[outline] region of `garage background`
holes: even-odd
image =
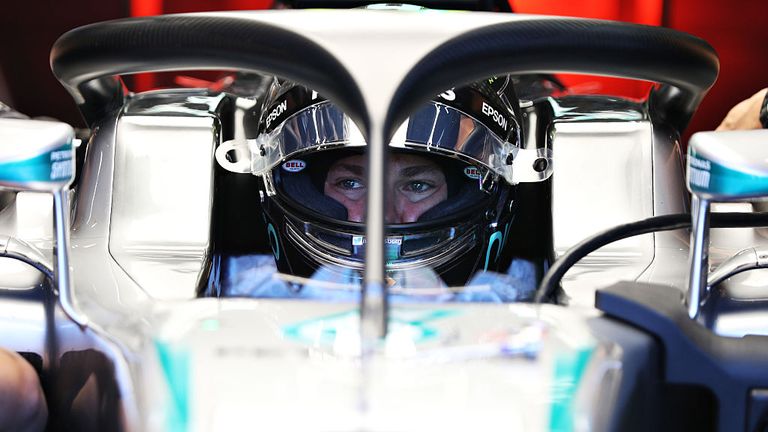
[[[686,136],[695,131],[714,129],[732,106],[768,84],[768,0],[742,0],[735,2],[708,0],[509,0],[514,12],[597,18],[664,26],[691,33],[708,41],[719,53],[721,64],[720,76],[693,119]],[[272,0],[127,0],[115,1],[93,0],[42,0],[12,1],[4,0],[0,20],[0,100],[31,116],[50,116],[80,127],[83,123],[73,101],[51,74],[48,62],[48,54],[54,41],[67,30],[89,23],[125,17],[201,11],[263,9],[272,7]],[[637,98],[645,97],[649,87],[648,83],[625,80],[564,75],[561,79],[577,93],[605,93]],[[130,90],[141,91],[168,84],[172,78],[148,74],[127,80]],[[216,79],[210,74],[201,78]]]

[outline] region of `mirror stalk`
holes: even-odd
[[[710,201],[702,198],[694,194],[692,197],[692,227],[691,231],[689,263],[690,269],[687,299],[686,297],[689,317],[695,320],[698,316],[701,303],[707,286],[709,237],[709,223]]]
[[[83,329],[87,326],[88,322],[86,317],[81,314],[76,308],[73,303],[71,287],[72,283],[71,272],[69,264],[69,209],[68,190],[65,188],[53,191],[53,224],[55,239],[53,247],[54,271],[54,278],[57,287],[59,300],[62,309],[69,318],[76,323]]]

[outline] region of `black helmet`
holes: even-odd
[[[520,149],[519,103],[509,76],[485,80],[445,91],[411,115],[395,134],[390,144],[390,166],[402,170],[390,175],[393,193],[411,194],[420,200],[429,192],[430,202],[414,210],[408,201],[388,215],[386,229],[387,271],[429,267],[449,286],[464,285],[477,270],[506,270],[510,258],[504,252],[515,213],[515,190],[511,164]],[[252,172],[263,175],[263,188],[260,192],[268,236],[280,272],[308,278],[322,266],[342,267],[354,271],[363,269],[365,245],[364,220],[351,202],[362,196],[364,202],[365,164],[363,154],[366,144],[358,128],[339,108],[310,89],[294,83],[275,79],[263,105],[256,137],[252,142]],[[397,206],[397,198],[387,200],[390,206]]]

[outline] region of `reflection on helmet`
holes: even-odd
[[[514,188],[512,184],[511,162],[519,148],[519,130],[516,99],[509,77],[491,79],[446,91],[418,110],[398,129],[390,143],[386,189],[386,238],[387,268],[392,276],[410,269],[429,268],[438,274],[448,286],[464,285],[476,270],[506,270],[510,259],[504,252],[514,214]],[[252,145],[252,172],[264,176],[263,208],[279,272],[308,278],[323,266],[348,269],[358,273],[363,267],[366,246],[365,229],[368,160],[365,154],[366,144],[358,128],[342,111],[313,91],[298,85],[275,80],[262,112],[258,136]]]

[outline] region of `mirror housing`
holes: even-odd
[[[768,130],[747,130],[745,131],[711,132],[702,132],[693,135],[689,143],[687,169],[688,188],[692,194],[713,201],[737,201],[764,197],[768,197]]]
[[[768,138],[768,130],[745,130],[747,131],[703,132],[694,134],[689,142],[687,164],[687,186],[692,195],[692,223],[689,262],[690,273],[686,301],[690,319],[697,319],[706,290],[709,270],[708,258],[709,240],[709,224],[710,202],[715,201],[741,201],[759,198],[768,199]]]
[[[0,188],[14,190],[51,192],[64,189],[69,186],[74,178],[74,130],[69,125],[53,121],[18,119],[0,119]]]
[[[18,119],[0,119],[0,189],[20,191],[48,192],[53,194],[53,221],[55,237],[53,245],[53,279],[58,292],[59,303],[68,317],[83,328],[87,325],[87,320],[74,306],[71,289],[71,275],[69,265],[69,219],[68,188],[75,176],[74,131],[70,125],[53,121]],[[7,244],[2,256],[20,259],[40,269],[42,260],[33,260],[25,254],[7,250]]]

